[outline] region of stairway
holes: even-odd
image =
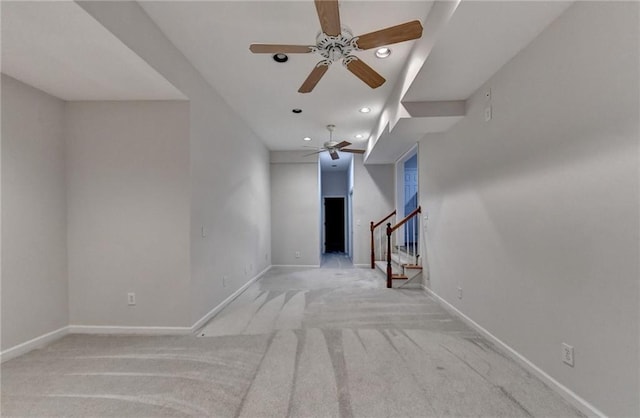
[[[422,265],[411,264],[411,261],[416,259],[403,248],[396,248],[391,255],[392,279],[392,287],[415,288],[421,288]],[[375,266],[383,273],[386,279],[387,265],[387,261],[380,260],[375,262]]]

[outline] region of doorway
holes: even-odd
[[[418,182],[417,159],[417,153],[414,153],[409,159],[404,162],[404,216],[408,216],[412,212],[418,207]],[[413,217],[405,224],[404,239],[406,247],[414,247],[418,241],[418,237],[417,218]]]
[[[417,146],[415,146],[399,159],[396,164],[396,206],[397,212],[403,219],[418,207],[419,199],[418,193],[419,189],[418,184],[418,169]],[[416,217],[411,219],[400,228],[397,238],[397,246],[405,248],[408,252],[417,249],[417,245],[419,241],[419,223]]]
[[[324,223],[325,235],[325,253],[338,252],[345,252],[345,199],[342,197],[324,197],[324,207],[325,219]]]

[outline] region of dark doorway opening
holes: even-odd
[[[325,216],[325,253],[336,252],[345,252],[345,215],[344,200],[343,196],[338,198],[324,198]]]

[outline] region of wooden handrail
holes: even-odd
[[[417,208],[408,215],[402,220],[392,227],[387,229],[387,234],[389,235],[406,223],[406,222],[419,213],[421,213],[421,208],[419,205],[418,208]]]
[[[392,288],[393,273],[392,273],[391,240],[392,233],[395,231],[411,219],[421,213],[421,208],[419,205],[418,207],[393,227],[388,222],[386,232],[387,236],[387,267],[386,271],[387,275],[387,288]]]
[[[374,224],[375,223],[371,222],[371,231],[372,231],[380,225],[384,223],[386,220],[390,218],[396,214],[396,210],[395,210],[392,212],[380,221],[379,222]]]
[[[371,269],[375,269],[375,249],[374,230],[385,221],[387,220],[396,214],[396,210],[392,212],[379,222],[374,224],[373,220],[370,223],[370,243],[371,253],[370,255]]]

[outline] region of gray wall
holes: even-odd
[[[2,237],[2,317],[1,330],[2,350],[66,326],[68,322],[66,227],[66,213],[63,124],[64,102],[2,74]]]
[[[75,325],[147,326],[191,326],[189,299],[190,282],[189,247],[190,192],[189,187],[189,103],[149,101],[145,102],[69,102],[66,113],[69,281],[70,324]],[[136,306],[127,306],[127,292],[136,292]]]
[[[322,171],[321,176],[321,181],[322,197],[346,197],[348,192],[347,190],[348,182],[348,174],[346,170],[342,171]]]
[[[394,210],[394,165],[364,165],[362,155],[354,155],[354,182],[353,205],[354,230],[353,243],[354,249],[353,260],[354,264],[370,266],[370,221],[377,222]]]
[[[301,157],[299,152],[271,152],[271,196],[272,264],[277,265],[305,265],[318,266],[320,262],[320,208],[319,177],[318,163],[316,159]],[[300,252],[300,257],[296,258],[296,252]]]
[[[429,215],[426,231],[430,277],[428,284],[435,292],[571,390],[610,416],[640,416],[639,357],[639,278],[638,79],[638,3],[608,2],[576,2],[530,45],[505,66],[470,99],[466,118],[444,135],[429,136],[420,142],[420,202]],[[561,345],[563,341],[575,347],[575,368],[561,363]],[[492,90],[493,120],[484,123],[484,89]],[[463,299],[457,299],[456,286],[463,286]]]

